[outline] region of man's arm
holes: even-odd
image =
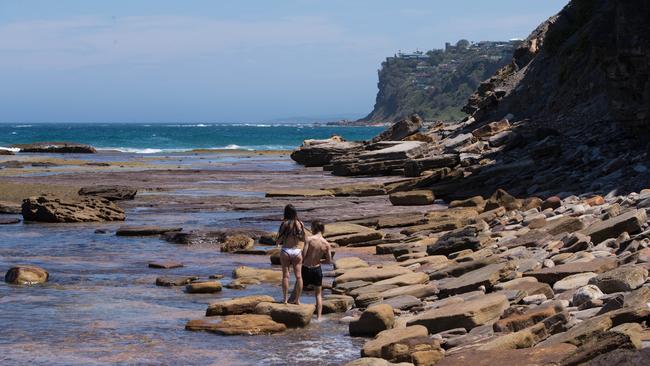
[[[310,241],[311,240],[307,239],[303,242],[305,243],[302,249],[302,255],[303,261],[307,254]]]
[[[329,243],[325,239],[326,247],[326,258],[325,263],[328,264],[332,264],[331,247]]]

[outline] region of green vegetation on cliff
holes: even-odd
[[[445,49],[435,49],[427,52],[401,53],[387,59],[383,62],[379,71],[378,93],[373,111],[361,121],[385,122],[396,121],[415,112],[427,120],[457,120],[465,116],[461,108],[480,83],[492,75],[511,60],[513,51],[518,42],[487,42],[471,43],[463,39],[455,45],[447,44]]]

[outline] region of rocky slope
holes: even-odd
[[[425,119],[455,120],[465,116],[461,109],[466,100],[481,82],[490,76],[498,69],[507,64],[512,56],[515,43],[503,42],[484,42],[470,45],[468,41],[461,40],[454,46],[448,44],[445,50],[437,49],[425,53],[401,54],[388,58],[382,64],[378,74],[378,92],[375,105],[372,112],[360,121],[373,122],[393,122],[416,112]]]

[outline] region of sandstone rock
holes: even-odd
[[[476,196],[463,200],[457,200],[449,202],[449,208],[466,207],[476,208],[477,210],[482,212],[485,205],[485,199],[481,196]]]
[[[347,363],[343,366],[413,366],[409,363],[393,363],[388,361],[381,358],[369,357],[364,357]]]
[[[116,232],[116,236],[155,236],[163,234],[169,232],[178,232],[183,229],[179,227],[171,227],[149,226],[121,226]]]
[[[537,278],[538,281],[550,284],[554,284],[556,282],[569,276],[585,272],[602,273],[617,267],[616,260],[609,258],[598,258],[587,262],[576,262],[559,265],[552,268],[546,268],[539,270],[524,273],[524,276],[531,276]]]
[[[257,295],[253,296],[249,296],[227,300],[219,300],[216,302],[210,303],[206,312],[206,316],[233,315],[252,313],[257,305],[262,302],[273,302],[274,300],[271,296],[261,295]]]
[[[333,197],[332,192],[328,190],[314,189],[298,188],[292,188],[288,189],[275,189],[271,191],[266,192],[265,196],[270,198],[277,197]]]
[[[572,366],[582,365],[600,355],[619,349],[628,349],[635,350],[641,348],[640,339],[639,341],[638,336],[610,331],[596,335],[592,338],[589,339],[583,344],[572,354],[563,360],[563,365]]]
[[[422,284],[428,282],[429,278],[426,274],[422,273],[407,273],[405,274],[379,281],[374,283],[373,286],[382,285],[389,285],[406,286],[411,285]]]
[[[554,210],[560,207],[562,204],[561,198],[556,196],[552,196],[550,197],[549,197],[542,203],[541,208],[543,210],[549,209]]]
[[[248,278],[260,280],[258,281],[263,282],[275,282],[279,283],[282,278],[282,271],[263,269],[258,269],[250,267],[245,266],[241,266],[236,268],[233,272],[233,278],[238,279]]]
[[[563,292],[568,291],[579,288],[588,284],[590,279],[597,276],[597,274],[592,272],[585,272],[583,273],[579,273],[572,275],[566,277],[561,280],[557,281],[553,286],[553,290],[556,292]]]
[[[349,270],[336,278],[336,284],[342,284],[348,282],[363,280],[361,281],[376,282],[385,279],[394,277],[411,272],[410,270],[396,265],[391,265],[385,266],[377,265],[365,268],[357,268]]]
[[[97,152],[92,146],[70,142],[35,142],[37,143],[23,144],[17,144],[10,146],[13,148],[19,148],[20,152],[37,153],[78,153],[76,154],[85,153],[95,153]]]
[[[650,287],[645,287],[645,286],[637,289],[628,293],[624,296],[624,307],[637,308],[642,307],[650,303]]]
[[[288,327],[302,327],[307,326],[310,322],[315,310],[315,306],[310,304],[303,304],[299,305],[289,304],[282,304],[265,302],[261,302],[256,305],[254,312],[258,314],[266,314],[270,315],[273,321],[284,324]]]
[[[192,282],[187,285],[185,289],[187,293],[214,293],[222,291],[222,284],[218,281],[211,280],[209,281],[200,281]]]
[[[492,264],[467,273],[459,277],[449,279],[442,281],[437,285],[440,292],[439,297],[446,297],[471,291],[477,290],[482,286],[487,289],[491,289],[494,284],[511,273],[515,268],[514,262],[510,263],[504,263]]]
[[[387,193],[385,187],[381,184],[357,184],[340,186],[326,189],[331,192],[336,196],[340,196],[344,197],[351,196],[358,197],[375,196],[384,195]]]
[[[273,321],[269,315],[260,315],[248,314],[246,315],[233,315],[224,317],[220,319],[203,319],[189,320],[184,329],[192,331],[204,331],[213,332],[222,335],[247,335],[270,334],[285,331],[287,327],[283,324]]]
[[[603,294],[599,288],[593,285],[587,285],[578,289],[573,295],[572,302],[573,306],[579,306],[587,302],[599,299],[603,297]]]
[[[641,350],[617,349],[608,353],[602,354],[594,358],[589,362],[589,366],[603,366],[618,365],[641,366],[650,364],[650,348],[645,348]]]
[[[413,114],[408,118],[403,119],[394,124],[384,131],[372,139],[371,142],[375,143],[381,141],[399,141],[417,132],[422,126],[423,121],[417,114]]]
[[[455,230],[445,234],[434,244],[428,245],[427,252],[430,255],[448,255],[452,253],[468,249],[475,251],[480,250],[483,246],[485,239],[479,236],[478,228],[472,226],[468,226],[461,229]]]
[[[544,323],[539,323],[518,331],[506,334],[491,340],[479,347],[478,350],[502,350],[527,348],[531,347],[548,336]]]
[[[388,298],[378,303],[379,304],[386,304],[391,306],[395,309],[404,310],[410,309],[417,306],[421,306],[422,302],[417,297],[410,295],[402,295]]]
[[[515,313],[501,319],[496,322],[493,327],[494,331],[499,332],[514,332],[522,330],[540,322],[545,319],[550,317],[562,310],[562,306],[554,302],[541,305],[532,308],[522,313]]]
[[[509,194],[505,190],[499,189],[486,201],[485,207],[485,211],[489,211],[497,208],[502,207],[509,211],[519,209],[522,207],[522,202]]]
[[[363,268],[368,267],[368,263],[365,261],[357,257],[347,257],[338,259],[334,263],[334,268],[344,270],[358,268]]]
[[[369,307],[362,313],[360,318],[356,321],[349,323],[349,331],[351,336],[375,336],[380,332],[392,328],[395,321],[393,309],[390,305],[384,304],[379,305],[374,305]]]
[[[383,299],[387,299],[395,297],[408,295],[413,296],[417,298],[425,298],[434,295],[438,293],[438,288],[433,284],[414,284],[416,285],[403,286],[381,292],[380,295]]]
[[[47,282],[49,277],[49,273],[44,269],[40,267],[31,265],[19,265],[10,268],[5,275],[5,282],[12,284],[21,285],[28,285],[39,284]]]
[[[383,331],[377,334],[374,339],[366,342],[363,347],[361,353],[362,357],[381,357],[381,350],[384,346],[410,338],[419,337],[424,337],[428,335],[427,327],[417,325],[415,326],[409,326],[405,328],[397,328]]]
[[[554,346],[504,350],[503,349],[483,351],[472,349],[445,355],[447,356],[439,361],[435,366],[487,366],[500,365],[519,366],[542,365],[556,365],[561,363],[561,361],[576,350],[575,346],[568,344],[559,344]]]
[[[488,323],[499,318],[505,309],[509,308],[509,302],[505,296],[498,294],[487,294],[487,295],[460,303],[426,311],[414,317],[406,323],[409,325],[425,325],[431,334],[451,329],[461,327],[469,330],[481,325]]]
[[[510,122],[506,119],[502,119],[502,120],[489,123],[482,126],[472,131],[473,135],[478,138],[482,138],[490,136],[506,130],[510,128]]]
[[[331,236],[326,239],[331,242],[335,243],[340,246],[352,246],[383,239],[385,233],[375,230],[367,229],[358,233],[335,236]]]
[[[344,295],[326,295],[323,300],[322,309],[323,314],[336,313],[343,313],[351,309],[354,305],[354,298]]]
[[[329,164],[334,158],[361,151],[363,148],[362,143],[350,142],[343,141],[339,138],[330,138],[332,139],[320,140],[307,140],[303,142],[302,146],[291,154],[291,159],[302,165],[310,167],[323,166]]]
[[[632,234],[642,231],[642,226],[646,223],[647,219],[646,211],[642,209],[639,210],[632,210],[610,219],[596,222],[588,227],[583,231],[584,234],[590,236],[594,244],[597,244],[609,238],[617,238],[621,233],[625,232]]]
[[[410,362],[417,366],[422,365],[433,365],[445,356],[445,352],[440,346],[440,341],[432,339],[428,337],[414,337],[390,344],[382,347],[381,352],[382,358],[386,359],[392,362]]]
[[[629,265],[625,265],[606,272],[590,279],[589,283],[597,286],[602,291],[608,294],[618,292],[628,292],[637,288],[644,284],[648,276],[648,270],[640,266]]]
[[[419,190],[415,191],[401,192],[390,194],[390,201],[393,205],[398,206],[429,205],[433,203],[435,198],[432,191],[425,190]]]
[[[137,189],[130,187],[126,186],[110,185],[95,185],[97,186],[82,187],[77,193],[81,196],[95,196],[106,199],[110,201],[129,200],[133,200],[137,193]]]
[[[22,207],[22,214],[25,221],[52,222],[60,223],[67,222],[88,222],[111,221],[123,221],[125,217],[124,211],[112,202],[102,199],[89,197],[78,200],[73,200],[58,198],[51,196],[41,196],[39,197],[33,197],[23,200]]]
[[[253,248],[255,243],[254,239],[247,236],[239,234],[233,235],[228,235],[223,243],[220,248],[221,252],[231,252],[243,250],[249,250]]]
[[[557,235],[565,233],[570,233],[578,231],[584,229],[584,223],[580,219],[573,217],[562,217],[562,218],[550,221],[548,221],[543,230],[551,235]]]
[[[4,201],[0,201],[0,214],[21,214],[22,210],[21,205],[10,202]]]

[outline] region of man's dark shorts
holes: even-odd
[[[312,285],[313,286],[322,286],[322,278],[323,276],[321,266],[310,268],[311,267],[302,266],[301,272],[304,286]]]

